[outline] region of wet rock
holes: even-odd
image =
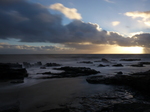
[[[109,62],[107,59],[103,58],[100,60],[103,62]]]
[[[123,65],[121,64],[116,64],[111,66],[118,67],[123,67]]]
[[[41,66],[42,64],[42,62],[38,62],[34,64],[32,65],[34,66]]]
[[[41,74],[48,74],[53,75],[58,77],[53,77],[56,78],[71,77],[85,76],[92,75],[99,73],[100,73],[100,72],[90,68],[82,67],[73,67],[65,66],[67,67],[55,68],[53,69],[58,70],[62,70],[65,72],[57,73],[45,72]]]
[[[146,71],[146,72],[135,73],[130,75],[116,75],[112,77],[97,76],[89,77],[85,80],[87,80],[87,82],[95,84],[97,83],[104,84],[122,85],[129,86],[141,92],[141,93],[150,94],[150,71]]]
[[[141,61],[141,59],[120,59],[120,61]]]
[[[98,61],[93,61],[96,62],[103,62],[100,60],[96,60]]]
[[[46,69],[46,67],[42,66],[44,67],[40,67],[40,69]]]
[[[23,62],[23,66],[26,68],[32,67],[31,66],[31,64],[27,62]]]
[[[81,63],[92,64],[94,63],[90,61],[80,61],[82,62],[78,62]]]
[[[105,67],[110,65],[107,65],[99,64],[98,67]]]
[[[11,68],[14,69],[12,68],[17,69],[21,69],[22,67],[22,65],[17,63],[0,63],[0,69],[1,69],[5,68],[3,69],[7,68]]]
[[[25,79],[23,78],[28,76],[27,70],[23,68],[19,69],[13,69],[11,68],[13,67],[9,66],[13,64],[8,64],[4,63],[3,65],[1,62],[0,67],[0,80],[2,80],[7,79],[5,80],[14,79]]]
[[[150,65],[150,62],[141,62],[138,64]]]
[[[114,72],[118,74],[116,75],[122,75],[124,73],[120,71],[121,72]]]
[[[43,73],[37,73],[40,74],[53,74],[50,72],[45,72]]]
[[[61,64],[53,63],[46,63],[45,66],[47,67],[60,66],[61,66]]]
[[[140,64],[134,64],[130,66],[134,67],[144,67],[142,63],[138,63]]]

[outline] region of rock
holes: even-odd
[[[142,63],[137,64],[131,65],[133,67],[144,67]]]
[[[117,75],[122,75],[124,73],[120,71],[121,72],[117,72],[116,71]]]
[[[0,63],[0,69],[4,69],[3,68],[5,69],[5,67],[7,68],[11,68],[14,69],[12,68],[17,69],[21,69],[22,67],[22,65],[17,63]]]
[[[23,62],[23,66],[26,68],[32,67],[31,66],[31,64],[27,62]]]
[[[38,62],[33,65],[34,66],[41,66],[43,64],[40,62]]]
[[[45,66],[47,67],[60,66],[62,65],[55,63],[46,63]]]
[[[141,61],[141,59],[120,59],[120,61]]]
[[[60,76],[58,77],[53,77],[56,78],[71,77],[85,76],[92,75],[99,73],[100,73],[100,72],[93,69],[88,68],[84,67],[73,67],[65,66],[67,67],[55,68],[53,69],[58,70],[62,70],[65,72],[57,73],[45,72],[41,74],[48,74],[56,76]]]
[[[90,61],[80,61],[82,62],[78,62],[81,63],[92,64],[94,63]]]
[[[116,75],[112,77],[96,76],[88,77],[86,80],[87,82],[95,84],[95,83],[106,84],[118,85],[122,85],[129,86],[135,89],[140,91],[141,93],[150,94],[150,71],[146,71],[146,72],[135,73],[130,75]]]
[[[107,59],[103,58],[100,60],[103,62],[109,62]]]
[[[123,67],[123,65],[121,64],[116,64],[111,66],[118,67]]]
[[[150,65],[150,62],[142,62],[138,63],[141,64]]]
[[[42,74],[53,74],[50,72],[45,72],[43,73],[39,73]]]
[[[99,64],[98,67],[105,67],[110,65],[107,65]]]
[[[2,64],[1,62],[0,67],[0,80],[7,79],[5,80],[14,79],[25,79],[23,78],[28,76],[27,70],[23,68],[19,69],[12,69],[9,65],[11,64],[4,64],[6,63]]]
[[[40,67],[40,69],[46,69],[46,67],[42,66],[44,67]]]
[[[96,62],[103,62],[100,60],[96,60],[98,61],[93,61]]]

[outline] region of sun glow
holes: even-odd
[[[122,52],[134,54],[139,54],[143,53],[143,48],[141,47],[122,47],[121,50],[122,48]]]

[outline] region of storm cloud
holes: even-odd
[[[22,42],[46,42],[63,44],[72,47],[77,45],[81,43],[84,45],[84,43],[90,43],[90,44],[95,46],[100,45],[109,45],[130,46],[139,46],[150,47],[149,43],[150,41],[150,35],[149,33],[136,35],[132,37],[125,37],[116,32],[112,32],[101,29],[98,24],[92,23],[86,23],[82,21],[75,18],[74,19],[73,21],[66,25],[62,25],[62,17],[59,15],[55,15],[50,13],[48,8],[40,4],[34,3],[30,3],[25,0],[0,0],[0,25],[1,23],[0,32],[0,39],[4,39],[13,38],[19,39]]]

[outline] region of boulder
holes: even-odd
[[[8,65],[11,65],[9,64],[5,64],[7,63],[2,64],[1,62],[0,67],[0,80],[7,79],[5,80],[12,79],[25,79],[23,78],[28,76],[27,70],[23,68],[19,69],[14,69]]]

